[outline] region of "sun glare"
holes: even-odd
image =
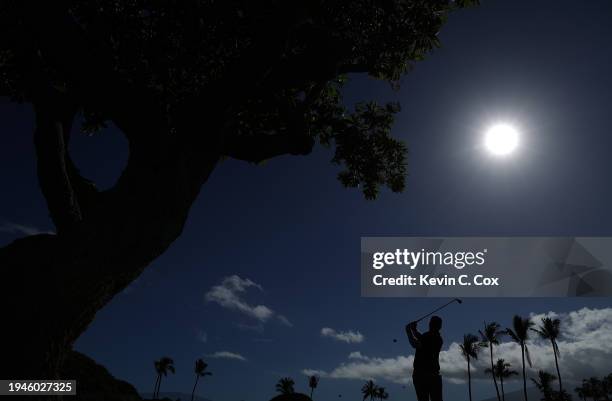
[[[497,124],[488,129],[485,135],[485,148],[492,154],[498,156],[505,156],[514,152],[518,145],[519,139],[519,134],[515,128],[506,124]]]

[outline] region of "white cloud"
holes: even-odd
[[[5,222],[0,225],[0,232],[4,232],[19,235],[25,235],[50,234],[55,234],[53,231],[45,230],[36,227],[19,224],[9,222]]]
[[[310,369],[303,369],[302,372],[304,375],[309,376],[318,376],[320,377],[325,376],[328,374],[325,372],[320,370]]]
[[[349,343],[359,343],[363,342],[365,338],[360,332],[348,331],[343,332],[341,331],[337,331],[333,329],[328,327],[321,328],[321,336],[326,337],[332,338],[338,341]]]
[[[286,326],[291,327],[293,327],[293,325],[289,320],[289,319],[282,315],[278,315],[277,317],[280,322]]]
[[[352,352],[348,357],[350,361],[341,363],[340,365],[329,372],[321,370],[307,369],[303,369],[302,374],[309,375],[316,371],[317,376],[336,379],[357,379],[361,380],[378,379],[385,379],[392,382],[405,384],[409,382],[412,366],[412,356],[400,356],[392,358],[374,358],[368,357],[358,352]]]
[[[249,279],[243,279],[236,275],[232,275],[223,279],[221,284],[213,286],[205,295],[207,301],[216,303],[223,307],[238,311],[263,323],[267,321],[275,315],[275,312],[270,308],[264,305],[252,305],[246,302],[241,296],[251,287],[264,291],[262,287]],[[291,326],[291,324],[287,318],[281,315],[276,316],[284,325]]]
[[[587,377],[604,375],[612,371],[612,308],[598,309],[583,308],[566,314],[558,314],[551,312],[544,314],[532,314],[531,318],[538,325],[542,317],[548,316],[561,318],[562,335],[558,342],[561,354],[559,362],[561,374],[565,382],[578,382]],[[381,379],[402,384],[410,383],[414,355],[389,357],[385,358],[365,356],[359,352],[353,352],[348,355],[348,359],[329,371],[316,370],[322,377],[341,379]],[[454,382],[463,382],[466,378],[466,362],[461,354],[458,342],[452,342],[449,347],[440,353],[441,372],[445,379]],[[531,354],[533,365],[528,374],[533,377],[540,368],[555,374],[554,358],[549,341],[540,340],[536,333],[532,332],[528,345]],[[514,369],[520,372],[521,366],[520,348],[516,343],[504,342],[494,349],[494,359],[503,358],[512,365]],[[472,377],[476,380],[490,380],[483,372],[489,366],[488,349],[481,349],[480,358],[472,364]],[[315,371],[311,369],[303,369],[304,374]]]
[[[226,359],[245,361],[247,360],[245,357],[240,354],[232,352],[226,351],[219,351],[208,355],[209,358]]]
[[[354,352],[351,352],[348,356],[349,359],[367,359],[367,357],[362,354],[358,351]]]

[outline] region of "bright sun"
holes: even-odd
[[[519,137],[517,130],[512,126],[505,124],[497,124],[488,129],[485,135],[485,145],[488,151],[494,155],[499,156],[503,156],[511,154],[518,147]]]

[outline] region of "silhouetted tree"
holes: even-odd
[[[517,315],[513,316],[513,329],[507,328],[506,331],[509,336],[517,343],[518,343],[521,349],[522,367],[523,390],[525,401],[528,401],[527,390],[526,370],[525,361],[526,359],[530,367],[532,365],[531,360],[526,342],[529,337],[529,331],[533,324],[529,318],[523,318]]]
[[[332,162],[340,167],[338,178],[344,186],[360,189],[368,200],[376,197],[382,187],[403,191],[406,172],[406,146],[389,135],[398,105],[365,102],[350,110],[343,104],[341,89],[349,74],[362,73],[396,84],[405,72],[439,45],[438,33],[451,11],[478,0],[427,0],[378,2],[366,0],[315,1],[171,1],[73,0],[39,1],[3,1],[0,6],[0,96],[31,104],[34,111],[34,137],[39,183],[57,234],[39,234],[15,241],[0,250],[0,266],[13,277],[0,283],[2,316],[13,324],[1,352],[16,378],[57,379],[61,358],[95,317],[95,313],[132,282],[181,234],[192,203],[221,159],[228,157],[254,163],[282,155],[308,155],[316,142],[335,148]],[[110,123],[126,137],[130,153],[126,168],[112,188],[102,191],[79,173],[68,148],[73,127],[81,122],[81,129],[89,134]]]
[[[557,391],[555,390],[553,391],[552,392],[552,400],[555,401],[572,401],[572,396],[565,390],[561,391]]]
[[[582,386],[578,386],[580,387],[575,387],[574,391],[576,392],[578,396],[581,400],[586,401],[587,394],[584,387]]]
[[[538,373],[538,378],[536,379],[531,378],[532,381],[540,391],[543,395],[543,401],[553,401],[552,381],[557,380],[555,376],[545,371],[539,370]]]
[[[372,401],[373,401],[376,396],[377,396],[378,386],[371,380],[369,380],[362,386],[361,391],[363,395],[363,400],[365,400],[368,398]]]
[[[459,345],[462,353],[465,358],[467,362],[468,384],[469,400],[472,401],[471,373],[471,359],[478,359],[478,354],[479,348],[478,337],[472,334],[465,334],[463,338],[463,342]]]
[[[159,368],[159,361],[154,361],[154,366],[156,373],[156,378],[154,386],[154,390],[152,396],[153,400],[157,398],[157,389],[160,379],[161,374]]]
[[[203,361],[202,359],[198,359],[197,361],[196,359],[194,370],[196,377],[192,392],[191,401],[193,401],[195,393],[196,387],[198,383],[200,377],[211,376],[213,372],[207,371],[208,364]]]
[[[602,385],[606,399],[609,399],[612,394],[612,373],[611,373],[604,377],[602,381]]]
[[[276,391],[281,393],[282,394],[292,394],[295,392],[294,389],[294,385],[295,383],[293,379],[289,377],[280,378],[276,385]]]
[[[166,357],[162,357],[161,359],[154,362],[154,366],[157,374],[156,387],[153,396],[154,399],[158,398],[162,379],[162,376],[167,376],[168,372],[175,373],[174,362],[172,358]]]
[[[502,401],[505,401],[504,379],[511,377],[513,375],[518,375],[518,372],[510,369],[511,365],[510,363],[506,363],[504,359],[498,359],[493,369],[489,368],[485,369],[485,373],[493,374],[500,379]]]
[[[592,397],[594,401],[599,401],[603,399],[606,395],[602,385],[602,381],[596,377],[592,377],[587,380],[583,382],[583,386],[585,386],[590,397]]]
[[[320,378],[318,376],[314,375],[313,375],[309,377],[309,383],[308,383],[310,390],[310,397],[312,400],[313,395],[313,391],[317,388]]]
[[[491,371],[495,370],[494,369],[493,354],[493,345],[499,345],[499,339],[505,332],[500,330],[500,326],[497,322],[493,322],[489,323],[485,322],[483,330],[479,330],[481,338],[481,342],[482,346],[489,348],[490,357]],[[498,401],[501,401],[498,385],[497,384],[496,375],[492,374],[494,384]]]
[[[376,394],[376,398],[377,398],[381,401],[385,400],[389,398],[389,395],[384,387],[379,387],[381,386],[377,387],[375,392]]]
[[[597,401],[598,397],[597,392],[597,388],[593,388],[593,384],[597,384],[597,382],[596,378],[591,378],[591,380],[583,379],[582,384],[582,388],[586,397],[590,397],[591,398],[595,401]]]
[[[534,331],[543,339],[549,340],[551,344],[553,351],[557,373],[557,377],[559,381],[559,392],[563,392],[562,382],[559,367],[558,359],[560,356],[559,348],[557,342],[557,340],[560,334],[560,319],[553,319],[549,317],[546,317],[541,320],[542,324],[536,329],[531,329]]]

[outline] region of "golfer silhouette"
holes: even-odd
[[[410,343],[415,350],[415,354],[413,366],[413,381],[418,401],[442,401],[442,380],[440,375],[439,354],[442,348],[443,342],[440,332],[442,325],[442,319],[437,316],[432,316],[429,322],[429,331],[420,334],[417,329],[417,322],[411,322],[406,327],[406,331]]]

